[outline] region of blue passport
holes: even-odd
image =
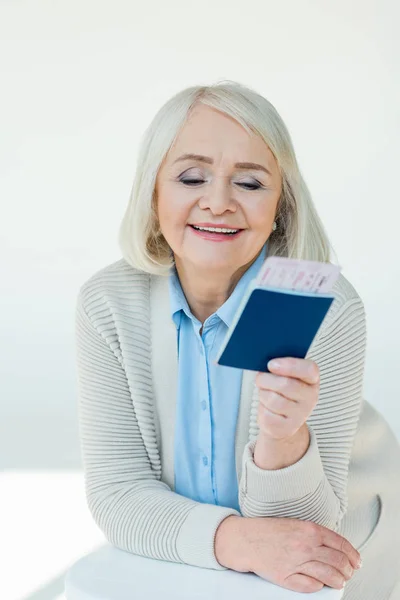
[[[252,280],[241,302],[216,358],[216,364],[250,370],[268,372],[267,364],[270,359],[284,357],[306,358],[305,357],[335,297],[333,294],[316,293],[261,286]]]

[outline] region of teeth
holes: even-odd
[[[199,230],[222,233],[235,233],[239,230],[234,229],[218,228],[207,227],[203,227],[193,226],[195,229]]]

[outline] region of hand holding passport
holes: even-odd
[[[216,364],[250,370],[268,372],[267,364],[270,359],[282,357],[306,358],[305,357],[335,297],[330,291],[340,274],[341,267],[330,263],[273,256],[269,256],[265,261],[256,278],[251,281],[216,358]]]

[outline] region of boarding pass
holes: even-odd
[[[264,262],[256,278],[256,283],[261,286],[278,288],[317,293],[329,293],[339,276],[341,270],[340,266],[325,262],[313,261],[276,256],[269,256]]]

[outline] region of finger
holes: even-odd
[[[350,580],[354,573],[354,569],[348,558],[348,556],[342,552],[326,546],[319,546],[314,549],[312,558],[317,561],[325,563],[334,567],[343,574],[346,580]]]
[[[315,392],[315,388],[313,388],[307,383],[295,378],[277,375],[270,373],[260,373],[256,377],[256,383],[260,390],[269,390],[280,394],[295,402],[303,401],[309,397],[312,398],[312,396]]]
[[[277,359],[273,359],[273,361],[269,361],[267,367],[272,372],[286,376],[297,378],[309,384],[315,384],[319,383],[320,377],[318,365],[313,361],[309,359],[303,359],[291,357],[284,357]]]
[[[347,581],[344,577],[343,574],[334,567],[325,563],[317,561],[309,561],[297,567],[297,571],[305,575],[310,576],[335,589],[343,589],[343,584]]]
[[[360,553],[356,550],[348,540],[339,534],[330,529],[323,526],[319,526],[321,527],[322,543],[323,545],[339,550],[347,555],[351,564],[352,564],[353,568],[358,568],[359,562],[361,561],[361,557]]]
[[[302,593],[306,593],[315,592],[321,590],[324,586],[324,584],[312,577],[296,573],[287,577],[280,585],[285,588],[289,590]]]
[[[287,413],[290,408],[289,403],[292,401],[277,393],[269,390],[265,394],[265,395],[261,393],[259,399],[260,406],[262,411],[267,411],[272,413],[286,418],[288,417]]]

